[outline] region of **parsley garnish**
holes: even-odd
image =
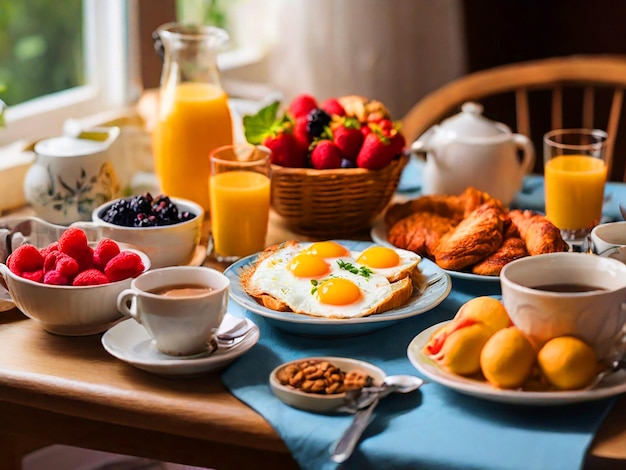
[[[374,272],[367,267],[363,266],[358,267],[358,268],[351,263],[350,262],[346,262],[342,260],[338,260],[337,262],[340,268],[348,271],[354,274],[362,276],[367,278]]]
[[[311,282],[310,280],[312,286],[313,286],[310,293],[311,293],[311,295],[315,294],[316,290],[317,292],[318,286],[319,284],[317,280],[312,279]]]

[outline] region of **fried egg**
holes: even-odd
[[[289,243],[280,248],[259,263],[248,282],[255,291],[270,295],[284,303],[294,312],[324,317],[343,318],[352,318],[368,315],[393,295],[391,283],[384,277],[360,266],[345,247],[334,242],[319,242],[312,244]]]
[[[374,245],[360,252],[353,252],[352,256],[356,261],[360,265],[366,266],[375,273],[386,277],[390,282],[394,282],[412,273],[421,260],[421,257],[414,252],[397,248],[392,248],[376,245]]]

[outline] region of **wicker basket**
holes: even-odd
[[[320,238],[329,238],[350,235],[368,228],[373,220],[389,203],[398,185],[402,171],[408,160],[408,155],[399,155],[385,168],[375,171],[356,168],[350,169],[318,170],[272,166],[272,208],[284,218],[287,225],[292,231]]]

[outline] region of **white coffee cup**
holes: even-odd
[[[623,335],[626,322],[626,265],[617,260],[585,253],[563,252],[521,258],[505,265],[500,275],[503,303],[513,323],[527,335],[537,349],[552,338],[568,335],[579,337],[593,347],[599,359],[605,358],[612,353]],[[553,285],[591,286],[601,289],[575,292],[558,291]]]
[[[156,348],[162,353],[174,356],[186,356],[206,352],[212,336],[220,325],[226,312],[228,300],[229,279],[219,271],[207,267],[177,266],[151,270],[139,276],[133,280],[130,287],[119,294],[117,301],[117,309],[123,314],[130,316],[144,327],[155,341]]]
[[[591,231],[591,238],[595,252],[601,254],[612,248],[626,246],[626,221],[618,221],[598,225]]]

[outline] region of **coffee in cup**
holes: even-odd
[[[226,276],[218,271],[208,267],[176,266],[148,271],[133,280],[130,287],[119,294],[117,302],[118,310],[123,314],[130,316],[144,327],[154,340],[156,348],[162,353],[174,356],[185,356],[199,354],[207,351],[213,334],[219,327],[225,315],[228,301],[228,291],[230,282]]]

